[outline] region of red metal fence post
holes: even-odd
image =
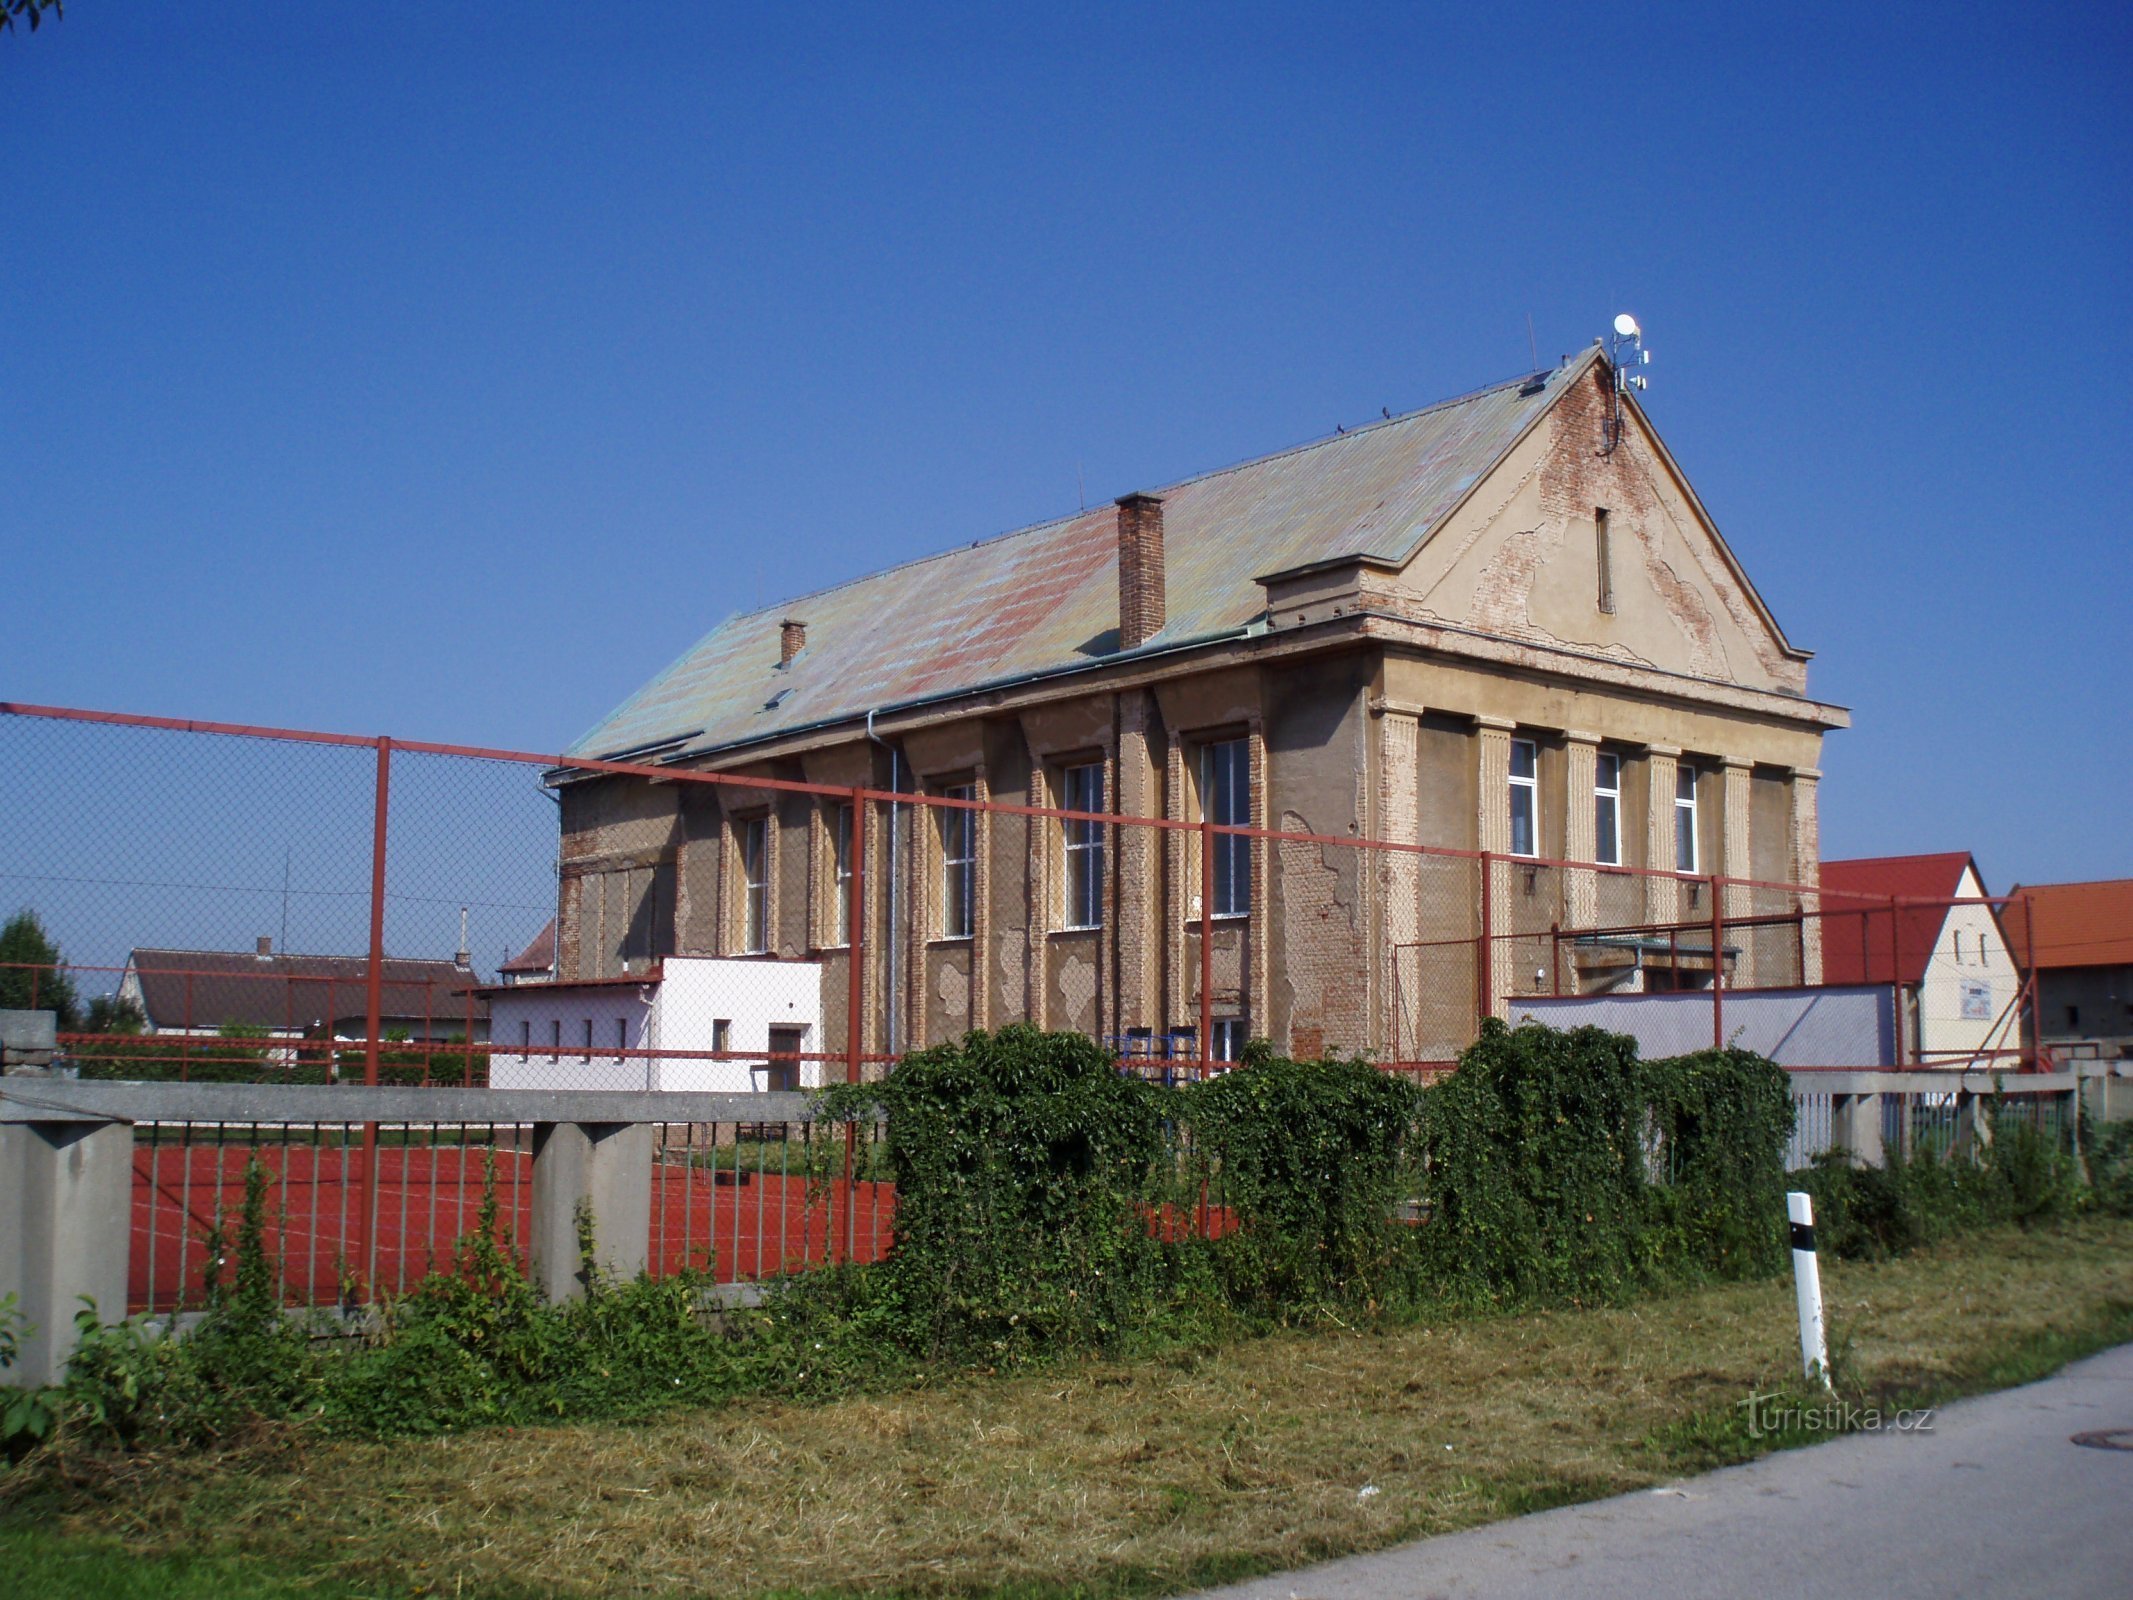
[[[2019,1065],[2036,1070],[2049,1070],[2042,1034],[2041,1007],[2037,977],[2039,966],[2033,915],[2033,897],[2025,892],[2023,900],[2026,963],[2027,971],[2020,975],[2029,1013],[2030,1027],[2028,1057]]]
[[[1907,1065],[1907,1056],[1915,1055],[1917,1042],[1914,1030],[1907,1026],[1909,1021],[1901,955],[1901,930],[1900,913],[1896,897],[1889,896],[1889,912],[1891,924],[1891,985],[1894,1004],[1897,1066]],[[1906,1034],[1911,1034],[1907,1047]]]
[[[377,741],[368,968],[366,976],[366,1024],[364,1085],[376,1086],[379,1080],[386,865],[391,738],[382,735]],[[368,1298],[374,1270],[377,1139],[378,1125],[372,1121],[364,1122],[357,1193],[359,1234],[355,1270],[360,1295]]]
[[[1201,824],[1200,963],[1200,989],[1198,1013],[1198,1044],[1203,1077],[1213,1061],[1212,1027],[1212,906],[1214,891],[1214,836],[1211,822],[1203,817]],[[1263,937],[1263,930],[1251,929],[1246,937]]]
[[[851,823],[845,847],[850,876],[847,915],[847,1003],[846,1082],[857,1085],[862,1079],[865,930],[864,870],[866,841],[864,788],[855,786],[851,802]],[[857,1125],[848,1122],[845,1128],[843,1166],[843,1205],[836,1208],[844,1214],[844,1236],[836,1258],[848,1262],[853,1256],[853,1235],[856,1231],[856,1186],[854,1177]]]
[[[1709,878],[1711,901],[1711,929],[1713,1050],[1723,1050],[1725,1042],[1723,1023],[1724,959],[1723,933],[1724,925],[1722,906],[1721,881],[1716,873]]]
[[[1475,974],[1477,1038],[1482,1025],[1493,1013],[1493,922],[1492,893],[1493,855],[1485,849],[1480,855],[1479,892],[1479,931]]]

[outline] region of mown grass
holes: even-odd
[[[981,1594],[1060,1597],[1160,1594],[1639,1487],[1769,1449],[1734,1423],[1741,1398],[1798,1381],[1791,1285],[1782,1279],[1685,1293],[1621,1307],[1368,1330],[1318,1329],[1140,1364],[1092,1363],[807,1405],[758,1399],[636,1426],[584,1425],[364,1446],[281,1433],[224,1454],[85,1468],[72,1488],[14,1500],[0,1516],[0,1554],[14,1594],[605,1595]],[[2133,1223],[2093,1219],[2052,1229],[1991,1231],[1884,1264],[1827,1263],[1824,1279],[1847,1390],[1890,1403],[1925,1403],[2040,1376],[2069,1358],[2133,1337]]]

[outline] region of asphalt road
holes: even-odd
[[[1796,1597],[2109,1597],[2133,1597],[2133,1450],[2077,1446],[2073,1434],[2122,1428],[2133,1446],[2133,1345],[2124,1345],[2027,1387],[1962,1402],[1934,1414],[1930,1430],[1856,1434],[1650,1491],[1552,1511],[1209,1592],[1227,1600],[1508,1600],[1518,1597],[1647,1600],[1685,1596],[1780,1600]]]

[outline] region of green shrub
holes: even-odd
[[[1781,1270],[1787,1262],[1784,1151],[1794,1129],[1795,1109],[1787,1073],[1767,1059],[1735,1048],[1645,1063],[1641,1076],[1652,1136],[1650,1210],[1663,1269],[1735,1281]]]
[[[1745,1051],[1711,1051],[1667,1061],[1639,1063],[1634,1040],[1590,1027],[1565,1033],[1530,1023],[1513,1030],[1492,1018],[1454,1072],[1427,1092],[1423,1113],[1428,1216],[1421,1252],[1435,1291],[1457,1301],[1526,1304],[1607,1301],[1660,1281],[1699,1277],[1739,1278],[1773,1270],[1783,1263],[1783,1152],[1794,1122],[1788,1081],[1782,1069]]]
[[[831,1115],[887,1114],[890,1169],[897,1188],[896,1242],[880,1272],[888,1280],[876,1305],[911,1347],[929,1354],[966,1353],[991,1358],[1038,1348],[1100,1348],[1134,1328],[1163,1292],[1164,1250],[1149,1223],[1167,1201],[1165,1121],[1176,1109],[1176,1091],[1118,1072],[1113,1057],[1088,1037],[1015,1026],[908,1055],[879,1083],[838,1087],[824,1097]]]
[[[2119,1217],[2133,1217],[2133,1120],[2096,1127],[2083,1120],[2083,1141],[2094,1207],[2106,1214]]]
[[[1986,1136],[1948,1148],[1926,1143],[1909,1156],[1892,1143],[1879,1166],[1857,1166],[1843,1152],[1829,1152],[1789,1180],[1814,1197],[1818,1247],[1840,1256],[1879,1260],[1979,1227],[2010,1223],[2026,1226],[2063,1219],[2091,1204],[2106,1205],[2112,1193],[2110,1176],[2093,1188],[2085,1185],[2067,1131],[2043,1128],[1995,1098],[1984,1110]]]
[[[1422,1096],[1412,1083],[1357,1060],[1302,1062],[1279,1058],[1261,1045],[1247,1052],[1245,1065],[1183,1092],[1183,1115],[1215,1179],[1214,1196],[1236,1225],[1209,1245],[1218,1279],[1232,1306],[1252,1314],[1278,1317],[1323,1306],[1385,1303],[1411,1286],[1414,1260],[1411,1230],[1400,1223],[1400,1205],[1410,1192],[1407,1163]]]
[[[1422,1232],[1423,1257],[1437,1291],[1459,1300],[1520,1303],[1618,1298],[1644,1279],[1646,1204],[1642,1171],[1644,1107],[1634,1041],[1589,1027],[1567,1033],[1531,1024],[1513,1030],[1491,1018],[1455,1070],[1427,1093],[1423,1117],[1428,1217]]]

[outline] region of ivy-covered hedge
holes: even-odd
[[[1209,1245],[1217,1278],[1233,1309],[1277,1317],[1322,1306],[1387,1304],[1412,1288],[1414,1259],[1406,1203],[1414,1193],[1413,1136],[1423,1095],[1411,1082],[1358,1061],[1301,1062],[1279,1058],[1262,1047],[1248,1051],[1244,1066],[1184,1091],[1182,1114],[1199,1152],[1204,1152],[1222,1227]]]
[[[1425,1277],[1436,1294],[1489,1304],[1608,1301],[1671,1277],[1754,1275],[1782,1266],[1786,1144],[1793,1128],[1793,1107],[1784,1071],[1744,1051],[1714,1051],[1672,1060],[1641,1062],[1632,1039],[1587,1027],[1565,1033],[1533,1024],[1512,1029],[1492,1019],[1453,1073],[1429,1091],[1423,1118],[1428,1224],[1420,1233]]]
[[[1789,1259],[1783,1195],[1789,1186],[1783,1160],[1797,1115],[1786,1072],[1764,1057],[1729,1048],[1643,1064],[1640,1076],[1650,1119],[1650,1212],[1658,1231],[1663,1269],[1734,1280],[1782,1271]]]
[[[1794,1114],[1785,1074],[1768,1062],[1737,1050],[1645,1063],[1625,1036],[1489,1024],[1453,1074],[1427,1091],[1361,1061],[1288,1061],[1256,1045],[1238,1070],[1175,1090],[1126,1074],[1093,1041],[1014,1026],[908,1056],[881,1083],[831,1091],[833,1114],[885,1114],[898,1203],[897,1244],[882,1267],[836,1286],[840,1315],[859,1314],[916,1356],[969,1353],[989,1361],[1038,1350],[1115,1348],[1148,1331],[1191,1334],[1209,1319],[1263,1322],[1427,1304],[1540,1304],[1611,1300],[1671,1278],[1743,1277],[1784,1265],[1782,1156]]]
[[[1088,1037],[1015,1026],[908,1055],[879,1083],[834,1088],[824,1103],[830,1115],[886,1114],[897,1203],[896,1242],[870,1298],[908,1344],[928,1354],[997,1352],[1031,1346],[1083,1348],[1113,1344],[1168,1296],[1163,1250],[1149,1219],[1174,1198],[1164,1160],[1175,1095],[1160,1085],[1118,1072],[1113,1058]]]

